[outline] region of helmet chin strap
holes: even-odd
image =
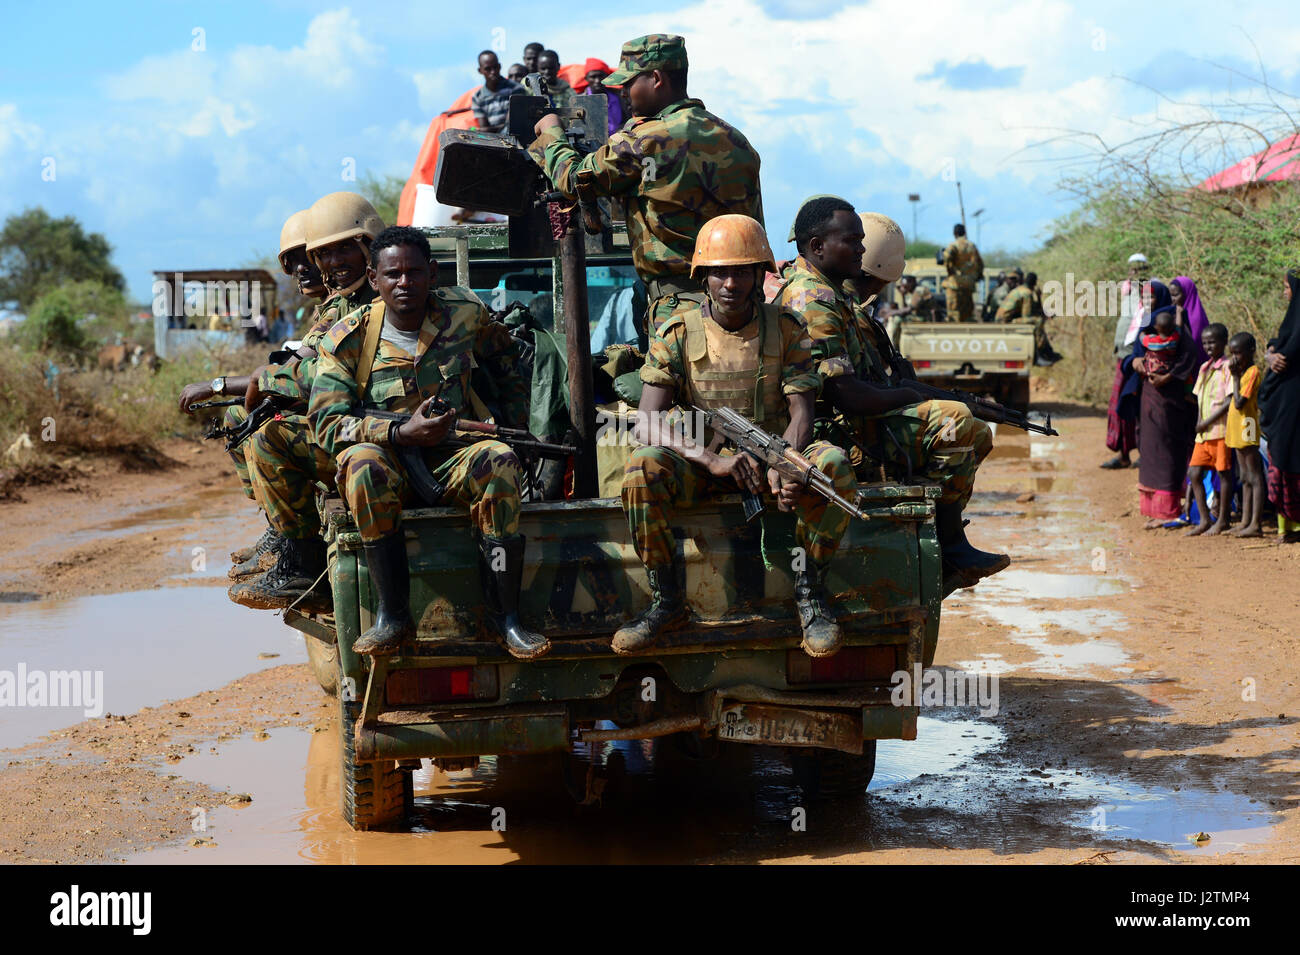
[[[336,294],[347,296],[362,286],[367,280],[367,273],[363,270],[361,275],[357,280],[347,287],[342,289],[334,289],[324,280],[325,270],[314,253],[308,252],[309,258],[321,273],[322,277],[322,284],[326,286],[327,290]],[[369,263],[369,246],[361,236],[353,236],[353,241],[355,241],[363,253]]]

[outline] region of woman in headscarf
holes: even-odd
[[[1293,269],[1286,273],[1285,293],[1289,301],[1287,312],[1277,335],[1268,342],[1265,362],[1267,367],[1259,398],[1261,427],[1267,440],[1269,463],[1267,484],[1269,497],[1277,509],[1279,533],[1283,542],[1300,542],[1300,275]]]
[[[1179,276],[1174,278],[1169,288],[1178,323],[1190,331],[1196,354],[1196,369],[1209,358],[1201,344],[1201,335],[1208,323],[1208,318],[1200,300],[1198,289],[1193,280],[1186,276]]]
[[[1139,410],[1138,438],[1140,510],[1148,519],[1144,529],[1153,529],[1181,516],[1187,467],[1194,444],[1197,407],[1188,397],[1187,382],[1198,367],[1189,328],[1179,325],[1179,339],[1166,372],[1161,373],[1147,367],[1142,337],[1150,329],[1158,315],[1174,311],[1168,288],[1157,280],[1152,280],[1144,291],[1146,317],[1142,328],[1122,366],[1126,378],[1121,399],[1121,410],[1130,410],[1135,402]]]

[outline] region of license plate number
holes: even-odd
[[[814,712],[790,708],[748,704],[732,704],[723,707],[717,733],[722,741],[774,745],[829,748],[852,753],[862,753],[862,720],[846,714]]]

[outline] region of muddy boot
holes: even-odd
[[[1011,563],[1008,555],[981,551],[970,544],[966,537],[960,509],[950,504],[940,504],[937,509],[936,520],[936,531],[943,558],[944,590],[945,597],[955,589],[972,586],[980,580],[1004,569]]]
[[[810,657],[818,658],[831,656],[839,650],[843,642],[843,634],[830,608],[824,585],[826,570],[825,566],[814,563],[807,569],[796,572],[794,582],[795,603],[803,632],[801,647]]]
[[[314,535],[303,539],[285,538],[279,556],[273,567],[258,577],[238,582],[229,589],[230,600],[255,609],[281,609],[291,607],[309,613],[331,613],[333,608],[327,576],[322,576],[326,568],[326,545],[320,537]]]
[[[400,528],[374,542],[364,542],[364,555],[377,605],[373,625],[353,645],[354,652],[373,656],[390,656],[399,652],[404,642],[414,639],[416,629],[410,613],[409,598],[409,570],[404,531]]]
[[[254,551],[242,561],[232,565],[228,572],[228,578],[238,581],[257,575],[275,566],[285,546],[286,539],[273,530],[268,529],[268,533],[273,535],[265,547]]]
[[[252,557],[265,552],[280,535],[269,525],[255,543],[231,553],[231,564],[240,564]]]
[[[505,538],[495,538],[486,536],[480,537],[480,564],[482,587],[486,605],[488,622],[502,640],[511,655],[517,659],[528,660],[539,658],[551,650],[551,643],[547,638],[524,628],[518,616],[518,606],[522,577],[525,539],[521,534]]]
[[[647,570],[653,600],[649,607],[618,630],[612,638],[611,647],[616,653],[625,655],[644,651],[652,647],[663,632],[678,628],[686,623],[690,616],[684,596],[684,564],[677,556],[668,567]]]

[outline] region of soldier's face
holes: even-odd
[[[858,275],[861,271],[861,263],[864,252],[863,243],[864,234],[861,222],[856,213],[844,210],[835,212],[829,229],[823,239],[814,238],[811,243],[813,252],[820,259],[823,272],[830,278],[842,281]]]
[[[321,247],[315,252],[325,283],[332,288],[340,289],[349,287],[366,275],[367,259],[365,250],[359,242],[351,237],[342,241]]]
[[[290,250],[280,258],[284,271],[296,280],[300,294],[314,298],[323,296],[326,291],[320,271],[308,257],[305,248],[301,246]]]
[[[705,281],[709,296],[724,314],[731,315],[747,313],[750,307],[757,277],[755,265],[740,265],[738,266],[720,266],[707,269]]]
[[[374,267],[368,269],[367,273],[371,286],[380,296],[387,307],[400,316],[407,317],[422,314],[427,304],[432,274],[430,264],[414,246],[400,245],[381,250]]]
[[[657,90],[655,80],[655,70],[636,75],[622,87],[624,97],[632,109],[635,116],[652,116],[659,112],[657,101]]]

